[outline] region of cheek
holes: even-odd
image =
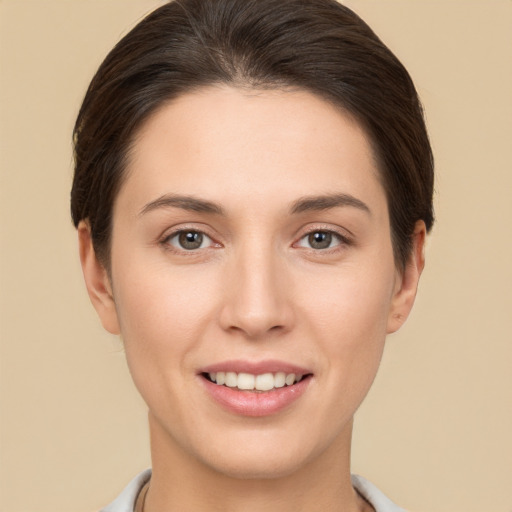
[[[325,356],[324,362],[332,392],[343,392],[345,396],[353,394],[352,400],[357,403],[365,396],[376,374],[382,356],[394,283],[394,268],[392,264],[381,268],[375,264],[372,270],[345,269],[325,281],[322,293],[318,291],[304,301],[304,317],[310,319],[310,335],[317,339],[319,352]]]
[[[373,269],[369,266],[358,268],[345,268],[330,273],[320,280],[316,275],[306,285],[303,291],[304,311],[310,311],[309,316],[313,316],[319,329],[330,331],[330,335],[350,343],[358,344],[366,339],[370,342],[374,335],[380,338],[386,331],[388,313],[389,313],[394,285],[394,271],[392,265],[383,265],[381,269],[374,263]]]
[[[129,273],[127,267],[119,274],[118,285],[114,292],[128,368],[137,389],[151,411],[165,424],[173,422],[178,430],[188,422],[184,420],[189,414],[187,407],[189,395],[195,376],[193,361],[208,326],[215,297],[208,291],[215,286],[200,274],[195,281],[185,270],[178,271],[145,264],[137,268],[134,264]]]
[[[173,269],[145,263],[141,265],[130,264],[130,268],[118,269],[117,285],[114,290],[114,296],[128,363],[136,383],[147,378],[147,372],[153,372],[156,379],[159,374],[168,374],[170,370],[190,377],[190,372],[185,371],[191,366],[187,355],[193,352],[199,342],[216,307],[214,290],[216,286],[213,277],[197,269],[192,275],[189,268]]]

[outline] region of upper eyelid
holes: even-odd
[[[212,237],[207,233],[204,231],[196,229],[178,229],[180,230],[173,231],[168,234],[164,235],[162,239],[167,240],[174,238],[179,235],[183,233],[199,233],[204,236],[205,236],[211,240],[214,241]]]
[[[195,230],[181,230],[169,235],[164,240],[165,245],[171,245],[175,251],[183,251],[187,253],[191,253],[217,246],[220,245],[206,233]],[[174,245],[171,241],[178,238],[182,233],[190,233],[192,232],[199,233],[207,239],[205,247],[199,247],[191,249],[188,249]],[[205,240],[203,238],[202,242]]]
[[[339,232],[331,230],[319,229],[312,230],[304,234],[296,240],[293,244],[293,246],[297,247],[303,240],[313,233],[318,232],[323,232],[332,234],[337,239],[339,243],[333,247],[322,249],[318,249],[305,247],[301,247],[308,250],[326,252],[339,248],[339,246],[343,246],[352,245],[352,240],[348,237],[339,233]]]
[[[201,233],[207,236],[213,240],[215,237],[212,233],[211,229],[204,225],[199,226],[190,224],[190,225],[186,224],[180,225],[179,225],[166,228],[158,238],[161,240],[165,240],[183,232],[196,232]]]
[[[299,232],[302,231],[302,234],[297,234],[297,241],[308,235],[312,233],[319,232],[328,232],[338,236],[343,240],[350,241],[355,237],[352,232],[345,228],[340,227],[336,227],[329,225],[319,224],[321,225],[315,225],[308,227],[302,229],[304,230],[299,230]]]
[[[336,226],[329,225],[321,223],[317,224],[312,225],[303,227],[296,231],[292,245],[294,245],[305,237],[315,232],[327,232],[331,233],[337,237],[343,242],[348,243],[353,241],[354,236],[348,229]],[[207,228],[209,226],[192,224],[179,225],[166,229],[157,239],[162,243],[183,232],[192,231],[201,233],[209,238],[215,244],[224,245],[217,239],[222,237],[215,236],[212,232],[214,230]]]
[[[357,245],[357,238],[350,230],[341,225],[322,222],[312,222],[303,226],[296,234],[295,240],[292,245],[293,248],[300,249],[313,254],[333,255],[346,250]],[[323,232],[330,233],[336,238],[338,243],[331,247],[321,249],[310,247],[301,246],[300,243],[308,236],[316,232]]]
[[[180,228],[178,229],[165,231],[163,235],[157,239],[157,244],[165,251],[178,256],[185,256],[189,257],[198,256],[206,251],[210,249],[216,249],[223,246],[215,240],[215,239],[203,230],[195,228]],[[188,249],[175,245],[170,241],[184,232],[196,232],[200,233],[208,238],[210,243],[205,247],[192,249]]]

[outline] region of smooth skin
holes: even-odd
[[[146,503],[146,512],[186,511],[351,511],[372,510],[350,485],[350,448],[353,417],[376,375],[387,334],[398,330],[410,312],[424,264],[425,223],[418,220],[413,237],[413,249],[404,271],[398,269],[393,258],[387,201],[367,136],[356,122],[332,105],[306,91],[259,91],[214,85],[182,96],[160,108],[143,126],[135,139],[125,179],[114,205],[110,274],[96,258],[86,220],[79,225],[80,253],[87,289],[105,329],[123,338],[128,364],[136,386],[149,407],[153,475]],[[206,393],[200,368],[233,359],[250,361],[279,360],[305,367],[312,373],[306,393],[278,414],[256,418],[228,412]]]

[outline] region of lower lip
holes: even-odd
[[[230,412],[245,416],[257,417],[266,416],[278,413],[289,406],[303,395],[310,383],[311,376],[307,376],[297,383],[293,385],[280,388],[276,388],[266,392],[255,392],[238,390],[238,388],[232,388],[214,383],[202,376],[200,376],[209,395],[218,403]]]

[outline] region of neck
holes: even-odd
[[[233,512],[243,510],[247,512],[265,512],[277,510],[281,512],[301,511],[314,512],[358,512],[372,510],[368,505],[353,489],[350,479],[350,445],[352,425],[348,425],[346,431],[318,456],[286,474],[267,478],[239,478],[222,472],[193,457],[167,434],[154,418],[150,417],[151,446],[153,474],[145,505],[144,512],[170,512],[184,510],[192,512],[205,510],[214,511]]]

